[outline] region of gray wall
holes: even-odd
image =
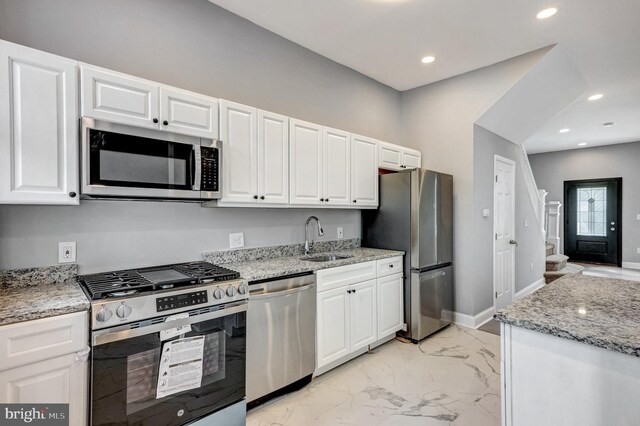
[[[456,264],[455,311],[474,316],[492,306],[491,296],[492,291],[476,279],[476,271],[487,266],[476,257],[479,248],[471,242],[475,241],[474,214],[474,123],[525,74],[532,68],[548,49],[542,49],[484,68],[402,93],[402,116],[403,144],[420,150],[423,154],[423,167],[454,175],[454,198],[455,248],[454,257]]]
[[[57,264],[58,242],[77,241],[79,272],[84,273],[202,259],[203,252],[228,248],[229,241],[228,234],[234,232],[245,232],[245,246],[252,247],[303,242],[304,238],[304,221],[313,213],[321,219],[326,235],[315,240],[337,240],[337,226],[344,226],[344,238],[360,237],[360,216],[358,212],[343,210],[330,210],[314,211],[303,209],[202,208],[197,204],[90,200],[82,203],[79,207],[63,206],[0,206],[0,269]]]
[[[475,274],[478,287],[483,289],[481,302],[488,306],[493,305],[493,252],[494,190],[494,156],[499,155],[515,162],[515,238],[518,242],[515,252],[515,289],[514,294],[543,278],[545,269],[544,242],[541,230],[538,226],[533,205],[530,200],[524,178],[519,152],[521,147],[481,127],[476,125],[474,132],[474,205],[473,211],[475,259],[476,267]],[[490,216],[485,218],[481,215],[484,208],[491,210]]]
[[[394,142],[400,133],[400,94],[394,90],[257,26],[204,0],[109,0],[0,0],[0,38],[71,58],[183,88],[334,127]],[[345,238],[360,237],[360,213],[352,210],[206,209],[193,204],[106,202],[82,202],[81,207],[0,206],[0,269],[57,264],[57,241],[77,241],[80,271],[84,272],[202,258],[202,251],[228,247],[228,233],[244,229],[246,247],[303,241],[303,220],[312,213],[320,217],[327,231],[325,239],[335,239],[336,226],[344,226]]]
[[[531,165],[538,187],[548,191],[547,201],[560,201],[564,203],[564,181],[571,180],[618,177],[623,177],[623,208],[622,215],[623,225],[622,258],[623,262],[640,263],[640,255],[636,252],[640,245],[640,222],[636,217],[640,212],[640,192],[638,187],[640,183],[640,142],[537,154],[529,155]],[[561,219],[561,239],[564,234],[563,221]],[[563,242],[561,242],[561,252],[564,252]]]

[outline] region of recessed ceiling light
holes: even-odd
[[[577,145],[582,147],[587,145],[587,143],[583,142],[584,143],[580,143]]]
[[[543,10],[539,12],[536,16],[537,19],[546,19],[555,15],[558,11],[558,9],[554,7],[550,8],[548,8]]]
[[[607,122],[602,124],[604,125],[602,126],[607,127],[611,127],[615,124],[612,122]]]
[[[593,101],[601,99],[603,96],[603,94],[595,94],[588,97],[589,102],[590,101]]]
[[[433,56],[426,56],[421,59],[421,61],[422,63],[427,64],[434,62],[436,58]]]
[[[568,128],[562,128],[564,129],[560,129],[559,132],[560,133],[566,133],[570,132],[570,129]]]

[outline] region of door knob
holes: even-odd
[[[612,231],[615,231],[615,228],[613,227],[609,229]]]
[[[518,244],[518,242],[514,240],[510,240],[509,244],[510,243],[512,245],[513,245],[517,246]]]
[[[613,222],[609,223],[613,226],[614,224],[615,226],[615,222],[611,221]]]

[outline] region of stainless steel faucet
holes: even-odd
[[[318,232],[318,236],[323,236],[324,232],[320,220],[315,216],[310,216],[305,223],[305,243],[304,247],[305,251],[305,255],[309,254],[309,253],[313,248],[314,241],[309,242],[308,231],[308,226],[312,219],[317,222]]]

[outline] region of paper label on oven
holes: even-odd
[[[158,375],[157,393],[156,398],[161,398],[184,391],[197,388],[201,386],[203,372],[204,336],[198,336],[180,339],[164,343],[162,349]]]
[[[188,325],[183,325],[178,327],[160,331],[160,340],[164,341],[172,338],[189,332],[192,330],[191,325],[187,324]],[[166,317],[165,322],[167,322],[187,318],[189,318],[189,313],[181,313]]]

